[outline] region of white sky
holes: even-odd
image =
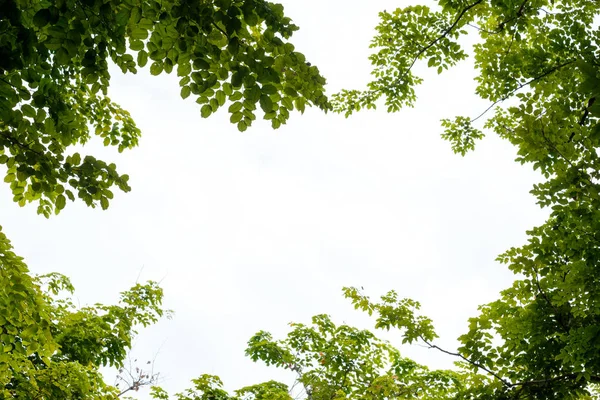
[[[218,374],[230,390],[273,378],[292,384],[293,376],[253,363],[244,357],[245,342],[260,329],[284,335],[289,321],[308,322],[313,314],[328,313],[337,321],[371,328],[370,322],[342,299],[340,288],[345,285],[363,286],[372,297],[392,289],[422,302],[423,312],[433,318],[444,347],[455,349],[455,338],[466,331],[466,319],[475,314],[477,305],[496,299],[498,291],[510,284],[513,276],[493,259],[507,248],[524,243],[526,229],[542,222],[545,214],[537,208],[529,191],[537,175],[514,162],[515,151],[509,144],[491,136],[479,143],[475,152],[464,158],[453,154],[448,143],[440,138],[439,118],[457,115],[476,115],[488,105],[475,97],[472,65],[469,60],[439,77],[426,71],[426,83],[419,87],[417,107],[390,115],[383,110],[360,113],[350,119],[309,110],[305,115],[294,114],[286,126],[277,131],[260,122],[244,133],[236,132],[225,109],[207,120],[200,117],[199,107],[193,100],[181,101],[176,76],[151,77],[145,72],[124,77],[115,72],[111,90],[113,99],[130,111],[144,133],[139,148],[120,154],[97,143],[85,147],[84,153],[117,162],[120,172],[131,175],[132,193],[117,194],[108,211],[87,208],[81,203],[69,204],[60,216],[48,220],[36,215],[34,205],[19,209],[5,184],[0,190],[3,206],[0,213],[4,231],[35,273],[58,271],[72,278],[81,304],[116,301],[118,293],[140,280],[162,280],[167,308],[175,310],[175,316],[141,332],[133,353],[142,360],[156,358],[156,369],[162,373],[162,386],[172,393],[189,387],[189,380],[203,373]],[[399,1],[286,0],[286,12],[301,28],[292,41],[328,79],[330,94],[341,88],[361,88],[369,78],[368,46],[379,11],[409,5]],[[433,367],[450,367],[454,359],[422,348],[403,346],[401,352]],[[398,333],[383,335],[399,344]]]

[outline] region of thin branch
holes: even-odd
[[[28,94],[30,95],[31,93],[25,89],[21,88],[18,87],[14,85],[10,82],[4,79],[4,78],[0,76],[0,80],[7,84],[8,85],[19,91],[23,93]]]
[[[483,0],[478,0],[472,4],[465,7],[458,15],[452,24],[447,28],[438,36],[426,45],[420,49],[417,53],[413,58],[410,64],[406,70],[402,74],[402,75],[395,80],[395,83],[402,81],[407,74],[411,71],[415,64],[425,52],[431,48],[437,43],[444,38],[457,26],[460,21],[468,11],[479,4],[483,2]],[[366,97],[380,91],[385,88],[379,88],[374,90],[367,92]]]
[[[522,16],[523,15],[523,11],[526,4],[529,0],[524,0],[521,5],[516,14],[517,18]]]
[[[460,21],[468,11],[479,4],[483,2],[483,0],[479,0],[474,3],[465,7],[458,15],[453,23],[440,34],[437,38],[432,41],[427,45],[419,50],[419,51],[413,59],[409,67],[408,68],[399,80],[403,79],[406,74],[411,71],[416,62],[425,52],[431,48],[437,43],[444,38],[457,26]]]
[[[1,135],[3,136],[14,145],[15,145],[21,148],[25,151],[29,151],[34,153],[40,156],[44,156],[44,154],[30,148],[30,145],[24,144],[19,141],[16,139],[11,135],[4,131],[3,130],[0,134]]]
[[[345,384],[349,373],[352,369],[352,365],[349,365],[347,369],[345,369],[344,374],[340,382],[337,386],[337,388],[336,392],[332,393],[331,399],[333,399],[336,395],[337,390],[339,390],[343,388]]]
[[[435,349],[443,353],[457,357],[458,357],[472,365],[478,368],[483,370],[497,379],[504,385],[507,387],[512,387],[513,385],[508,381],[501,377],[501,376],[482,365],[478,363],[467,358],[459,353],[450,351],[443,349],[436,345],[430,342],[421,336],[420,335],[420,339],[430,348]]]
[[[523,88],[528,86],[533,83],[540,80],[562,68],[575,62],[576,60],[574,59],[563,63],[548,70],[539,76],[535,77],[524,83],[520,84],[514,89],[510,92],[494,102],[475,118],[472,118],[470,122],[472,123],[483,117],[483,116],[498,104],[506,100],[511,97],[517,92]]]
[[[557,381],[577,378],[578,374],[574,373],[562,375],[550,378],[525,381],[521,381],[513,383],[506,380],[496,373],[478,363],[471,360],[465,357],[459,353],[453,352],[443,349],[438,346],[431,343],[421,336],[420,339],[430,348],[435,349],[443,353],[457,357],[458,357],[472,365],[485,371],[500,381],[506,388],[513,388],[520,387],[519,392],[523,390],[525,386],[544,385]],[[589,377],[589,382],[600,383],[600,376],[593,375]]]
[[[552,150],[553,150],[561,157],[571,165],[571,167],[581,172],[577,166],[557,148],[555,144],[549,139],[548,139],[546,135],[543,126],[544,126],[542,123],[540,131],[544,139],[548,146],[550,146]],[[593,185],[593,184],[594,183],[590,182],[589,183]]]
[[[555,319],[561,326],[565,332],[570,331],[568,327],[560,317],[559,319],[559,311],[556,307],[550,300],[546,293],[541,287],[538,276],[539,274],[535,266],[531,266],[534,272],[534,281],[539,292],[548,304],[553,310],[555,314]]]
[[[584,110],[584,112],[579,122],[580,127],[581,126],[584,126],[586,123],[588,118],[589,112],[589,108],[595,103],[596,99],[597,98],[594,97],[590,98],[587,105]],[[569,141],[572,140],[572,137],[571,137]]]
[[[228,38],[229,38],[229,35],[220,27],[213,21],[212,23],[211,21],[211,25],[212,25],[222,33]]]
[[[482,0],[477,0],[477,1],[465,7],[458,15],[452,24],[447,28],[436,38],[428,44],[420,49],[414,57],[408,68],[404,72],[395,82],[401,82],[407,74],[411,71],[415,64],[425,52],[431,48],[441,40],[450,34],[456,27],[467,12],[484,1]],[[502,32],[507,24],[521,17],[525,6],[529,0],[524,0],[517,11],[515,16],[500,23],[497,31],[489,31],[467,22],[467,25],[472,27],[482,32],[485,32],[489,34],[496,34]],[[505,98],[498,101],[493,104],[479,116],[475,119],[479,118],[497,104],[505,99]],[[367,97],[373,93],[383,90],[383,87],[375,90],[369,91]],[[532,81],[525,84],[526,85],[532,83]],[[522,86],[516,90],[519,90]]]
[[[578,374],[574,373],[570,373],[572,374],[568,374],[557,376],[552,378],[535,380],[513,383],[512,386],[523,386],[536,385],[547,384],[555,381],[569,379],[576,379]],[[590,382],[596,383],[600,382],[600,376],[592,375],[589,379]]]
[[[469,10],[481,3],[484,0],[479,0],[474,3],[470,5],[465,7],[459,14],[455,20],[447,29],[443,31],[441,35],[439,36],[428,45],[423,48],[418,52],[409,69],[410,70],[416,61],[424,52],[428,50],[432,47],[438,42],[445,37],[457,26],[460,21]]]
[[[480,32],[486,33],[491,35],[500,33],[500,31],[492,31],[482,28],[481,27],[471,23],[467,23],[466,25],[475,29]]]

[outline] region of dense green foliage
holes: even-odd
[[[463,379],[452,391],[442,395],[422,392],[418,398],[539,399],[584,399],[595,395],[600,379],[600,157],[600,107],[597,98],[600,93],[600,31],[596,28],[600,5],[593,1],[504,0],[492,2],[481,0],[440,0],[436,9],[418,5],[383,13],[372,46],[377,51],[371,57],[374,79],[365,90],[345,90],[332,97],[334,110],[349,115],[364,108],[375,108],[382,100],[390,113],[415,104],[417,85],[423,81],[412,69],[422,60],[440,73],[474,53],[476,71],[477,94],[491,103],[489,108],[474,117],[460,116],[442,121],[443,137],[451,142],[454,151],[464,155],[486,131],[494,132],[517,147],[519,163],[532,165],[545,179],[531,190],[541,207],[550,208],[550,217],[546,223],[529,231],[528,243],[519,248],[512,248],[497,258],[516,274],[515,284],[502,292],[498,300],[481,307],[479,315],[470,320],[468,332],[460,337],[461,346],[455,351],[442,350],[433,343],[435,335],[427,319],[414,317],[412,300],[396,301],[387,295],[377,304],[349,288],[347,292],[357,307],[378,315],[377,328],[401,328],[406,343],[415,341],[457,357]],[[306,388],[310,398],[318,398],[313,390],[334,392],[338,381],[330,380],[326,390],[319,386],[323,381],[316,380],[315,386]],[[471,52],[460,47],[469,32],[478,33],[479,37]],[[340,397],[367,398],[348,381],[348,391]],[[378,398],[412,398],[390,392]],[[263,354],[260,358],[269,363],[271,358]],[[355,353],[357,362],[363,356]]]
[[[292,387],[271,381],[237,390],[233,396],[227,393],[218,377],[204,375],[194,381],[195,388],[179,395],[181,400],[207,400],[215,398],[226,400],[257,399],[290,400],[298,396],[318,400],[326,400],[351,398],[373,400],[390,398],[413,399],[429,398],[433,399],[452,398],[463,391],[469,380],[465,374],[454,371],[431,371],[409,359],[403,358],[398,350],[386,342],[376,338],[373,333],[346,325],[335,325],[327,315],[314,316],[311,325],[291,323],[292,329],[284,340],[275,340],[268,332],[259,332],[249,340],[246,355],[255,361],[260,360],[266,364],[293,371],[298,377]],[[168,399],[164,390],[155,388],[153,394],[156,399]],[[396,304],[396,294],[392,292],[383,298],[391,304]],[[351,296],[354,290],[347,288],[347,295]],[[418,303],[411,302],[412,306],[418,307]]]
[[[228,0],[184,2],[144,0],[1,0],[0,5],[0,163],[9,167],[4,181],[10,183],[15,201],[22,205],[28,202],[38,202],[38,212],[47,216],[62,209],[68,199],[80,198],[91,206],[108,207],[113,185],[128,192],[128,176],[119,174],[114,164],[108,164],[89,155],[85,156],[67,151],[69,146],[86,143],[95,134],[108,146],[116,146],[120,152],[137,144],[140,132],[130,115],[107,97],[110,80],[109,61],[113,62],[124,72],[136,73],[137,68],[148,67],[153,75],[175,72],[180,78],[181,97],[192,97],[200,104],[201,117],[207,117],[228,103],[232,122],[243,132],[260,113],[275,128],[286,122],[292,110],[304,111],[306,105],[314,104],[325,110],[329,107],[323,91],[324,79],[287,40],[297,28],[283,13],[282,6],[259,0]]]
[[[161,0],[0,0],[0,163],[6,166],[5,182],[10,184],[15,202],[22,206],[29,202],[38,202],[38,213],[48,216],[64,208],[68,199],[80,198],[89,206],[107,208],[115,187],[129,192],[128,176],[119,174],[115,165],[73,152],[72,146],[87,143],[94,135],[121,151],[137,145],[140,132],[129,114],[107,97],[110,81],[109,62],[116,64],[125,74],[147,66],[153,75],[175,72],[180,79],[181,98],[193,97],[199,105],[201,117],[207,117],[227,104],[231,122],[243,132],[260,113],[275,129],[286,122],[292,109],[303,111],[307,105],[329,108],[323,89],[325,81],[288,40],[297,27],[284,15],[282,6],[261,0],[229,0],[184,2]],[[106,385],[97,369],[102,366],[121,367],[136,326],[152,324],[163,312],[160,307],[163,292],[155,284],[139,285],[124,293],[119,306],[99,306],[76,309],[58,291],[73,291],[66,277],[48,276],[47,286],[41,287],[41,278],[32,278],[22,260],[13,253],[8,239],[0,232],[0,393],[2,398],[47,399],[115,398],[119,393],[116,388]]]
[[[416,87],[421,81],[412,68],[422,61],[440,73],[465,59],[471,52],[460,47],[469,33],[480,35],[472,51],[475,59],[477,94],[491,103],[489,108],[475,117],[460,116],[442,121],[443,135],[457,153],[465,154],[485,132],[494,132],[517,147],[518,161],[541,171],[544,180],[531,190],[540,206],[550,209],[548,222],[531,230],[526,245],[511,249],[497,258],[517,274],[514,284],[472,318],[457,350],[439,349],[431,320],[417,314],[418,303],[408,299],[399,300],[393,291],[374,302],[352,287],[344,292],[357,308],[376,316],[376,328],[398,328],[405,343],[419,343],[457,358],[457,371],[432,371],[400,356],[399,351],[367,331],[333,323],[327,316],[315,316],[311,325],[295,324],[286,339],[278,341],[261,331],[250,340],[246,354],[252,359],[297,373],[296,387],[270,381],[228,394],[217,377],[204,375],[194,381],[195,388],[181,394],[179,399],[291,399],[298,388],[310,399],[584,399],[592,397],[600,381],[600,173],[600,102],[600,65],[598,19],[600,7],[596,1],[502,0],[440,0],[437,7],[414,6],[383,13],[373,43],[373,80],[365,90],[346,90],[332,97],[333,110],[347,114],[384,103],[391,112],[416,104]],[[295,28],[279,6],[256,0],[220,0],[213,2],[65,0],[45,1],[5,0],[0,5],[0,161],[8,166],[7,179],[19,204],[37,200],[41,214],[50,215],[78,196],[90,205],[108,206],[112,185],[128,191],[127,177],[94,157],[69,154],[68,146],[88,141],[93,133],[120,150],[136,145],[139,132],[130,116],[107,98],[109,59],[129,73],[148,64],[153,75],[174,70],[181,76],[182,97],[195,96],[205,118],[229,101],[231,120],[242,131],[255,119],[258,106],[275,128],[286,121],[289,111],[310,104],[329,109],[323,90],[324,80],[286,40]],[[152,323],[160,314],[161,290],[152,284],[126,291],[120,306],[76,309],[56,295],[59,288],[71,290],[67,280],[53,275],[44,291],[3,236],[0,241],[0,346],[0,377],[4,398],[113,398],[118,390],[104,384],[97,373],[98,366],[122,364],[134,325]],[[154,398],[169,398],[163,390],[154,388]]]
[[[502,292],[500,299],[481,308],[480,315],[471,320],[458,353],[468,361],[469,369],[494,376],[493,384],[486,386],[485,398],[532,398],[541,399],[580,398],[600,381],[600,286],[599,282],[600,204],[599,182],[600,110],[597,97],[600,92],[600,33],[596,25],[600,8],[597,2],[528,0],[487,2],[483,0],[463,1],[441,0],[438,12],[422,5],[382,13],[373,46],[377,51],[372,57],[374,79],[364,91],[344,91],[334,97],[334,108],[349,115],[363,107],[373,108],[377,99],[383,97],[389,111],[398,111],[402,106],[415,104],[415,84],[421,82],[412,69],[421,60],[441,72],[465,58],[469,52],[461,48],[460,41],[470,31],[480,35],[473,49],[477,74],[477,94],[492,103],[482,114],[471,118],[462,116],[442,121],[444,138],[450,140],[455,151],[462,154],[474,148],[475,140],[483,136],[482,127],[509,141],[518,149],[518,161],[541,171],[545,179],[531,190],[540,206],[549,208],[552,214],[546,223],[529,231],[528,244],[511,249],[497,259],[518,275],[512,287]],[[496,112],[488,118],[488,110]]]
[[[0,399],[114,399],[119,393],[118,389],[105,383],[98,369],[103,366],[121,367],[125,359],[137,326],[146,326],[157,321],[165,312],[161,307],[163,292],[155,283],[139,284],[122,294],[118,305],[99,305],[77,308],[69,298],[74,289],[67,278],[56,273],[32,278],[22,260],[13,253],[9,241],[0,232],[0,350]]]

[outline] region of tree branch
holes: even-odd
[[[407,69],[403,72],[401,76],[397,78],[394,84],[402,81],[407,74],[411,71],[417,61],[425,52],[431,48],[437,43],[444,38],[457,26],[460,21],[468,11],[479,4],[483,2],[483,0],[478,0],[472,4],[465,7],[458,15],[452,24],[444,30],[441,34],[419,50],[412,60],[410,64]],[[365,93],[369,93],[364,96],[367,97],[373,93],[383,90],[382,88],[377,89]]]
[[[21,93],[30,94],[26,89],[20,88],[14,85],[10,82],[5,79],[1,76],[0,75],[0,80],[7,84],[8,85],[21,92]]]
[[[546,293],[542,289],[539,280],[538,276],[538,272],[535,266],[531,266],[534,272],[534,281],[539,292],[548,304],[553,310],[555,315],[555,319],[565,332],[569,331],[568,327],[560,317],[559,319],[559,311],[556,307],[550,300]]]
[[[509,382],[496,373],[487,368],[480,364],[467,358],[459,353],[450,351],[443,349],[420,336],[420,339],[430,348],[435,349],[443,353],[457,357],[458,357],[472,365],[478,368],[483,370],[497,379],[504,385],[507,387],[511,387],[514,385]]]
[[[552,378],[535,380],[514,383],[511,385],[515,387],[518,386],[522,386],[541,385],[546,384],[557,381],[562,380],[575,379],[579,375],[575,373],[570,373],[572,374],[568,374],[557,376]],[[589,380],[594,383],[600,382],[600,376],[592,375]]]
[[[412,62],[406,73],[411,70],[415,63],[421,56],[424,52],[428,50],[432,47],[438,42],[445,37],[457,26],[460,21],[469,10],[481,3],[484,0],[478,0],[472,4],[465,7],[459,14],[451,25],[442,32],[442,34],[420,50],[415,57]]]
[[[211,26],[212,25],[223,34],[225,35],[225,37],[229,38],[229,35],[221,28],[214,22],[211,22]]]
[[[511,97],[517,92],[523,88],[528,86],[535,82],[540,80],[564,67],[573,63],[577,60],[573,59],[558,65],[550,69],[538,76],[533,78],[526,82],[518,85],[518,86],[507,94],[502,97],[494,102],[492,104],[476,117],[471,119],[471,124],[484,116],[484,115],[498,104],[506,100]]]

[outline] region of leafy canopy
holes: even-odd
[[[297,28],[283,13],[283,6],[260,0],[175,1],[171,0],[1,0],[0,5],[0,164],[7,166],[4,181],[10,185],[14,201],[22,206],[30,202],[38,203],[38,212],[48,217],[64,208],[68,199],[81,198],[88,206],[107,208],[115,187],[129,192],[128,176],[118,173],[115,165],[73,151],[72,146],[86,144],[94,135],[120,151],[137,146],[140,132],[131,116],[107,96],[110,82],[109,63],[114,63],[125,73],[136,73],[138,68],[149,68],[151,74],[174,73],[180,78],[181,98],[193,97],[199,105],[201,117],[207,117],[227,105],[231,121],[242,132],[261,114],[275,129],[288,120],[291,111],[315,105],[326,111],[329,107],[323,91],[324,78],[288,40]],[[120,305],[76,308],[58,291],[73,292],[68,279],[62,276],[32,277],[22,259],[13,254],[9,240],[0,231],[0,398],[72,399],[105,399],[118,397],[118,390],[104,383],[97,369],[103,366],[121,367],[136,326],[154,323],[163,313],[161,307],[162,291],[156,284],[138,285],[123,294]]]
[[[231,122],[244,132],[260,114],[276,129],[287,121],[292,110],[304,111],[306,105],[315,105],[325,110],[329,107],[323,88],[325,80],[288,39],[297,28],[283,13],[283,6],[262,0],[177,1],[173,0],[4,0],[0,2],[0,162],[8,168],[4,181],[10,184],[15,202],[22,206],[29,202],[38,202],[38,213],[47,216],[64,208],[68,199],[80,198],[90,206],[108,207],[113,187],[129,192],[128,176],[117,172],[115,165],[67,150],[69,146],[87,143],[94,135],[101,138],[106,146],[116,146],[120,152],[137,145],[140,133],[129,113],[110,100],[107,95],[110,81],[109,62],[113,62],[125,73],[136,73],[138,68],[148,67],[152,74],[175,73],[180,77],[181,96],[194,98],[199,105],[202,117],[208,117],[227,104]]]
[[[362,109],[372,109],[383,103],[391,113],[416,103],[416,86],[423,81],[412,69],[421,62],[441,73],[471,55],[475,58],[477,94],[491,105],[479,115],[454,117],[442,121],[442,137],[449,140],[455,153],[465,155],[486,132],[494,132],[516,146],[518,163],[530,165],[541,172],[542,179],[531,191],[540,206],[549,210],[550,216],[544,224],[528,231],[529,238],[523,246],[510,249],[497,258],[506,265],[517,275],[513,285],[502,292],[498,300],[480,307],[479,315],[472,317],[456,351],[443,349],[434,344],[435,335],[430,320],[412,313],[419,304],[410,299],[398,300],[392,291],[376,303],[355,289],[346,290],[356,307],[377,315],[376,328],[400,328],[404,342],[421,344],[455,357],[458,361],[458,374],[444,393],[426,393],[430,386],[421,385],[418,397],[391,391],[379,394],[378,398],[471,399],[597,399],[600,380],[600,216],[600,102],[600,58],[598,21],[600,6],[596,1],[504,0],[440,0],[435,9],[420,4],[380,14],[381,20],[372,44],[373,79],[364,90],[344,90],[332,97],[333,109],[348,116]],[[290,354],[310,355],[310,348],[303,348],[297,353],[282,343],[274,343],[264,332],[260,338],[262,352],[249,354],[270,364],[293,358]],[[317,398],[315,388],[347,398],[366,399],[365,393],[355,389],[354,381],[343,382],[338,393],[335,379],[323,379],[306,388],[309,398]],[[465,37],[474,33],[479,36],[472,49],[463,49]],[[339,346],[335,354],[345,354]],[[362,353],[352,356],[361,361]]]
[[[477,95],[491,103],[481,114],[472,117],[460,116],[442,121],[443,137],[450,141],[454,151],[464,155],[486,131],[495,133],[517,147],[517,161],[540,171],[543,178],[531,191],[540,206],[549,209],[550,216],[546,223],[528,231],[529,239],[522,247],[510,249],[497,258],[517,275],[514,284],[503,292],[498,300],[481,307],[479,316],[470,319],[468,332],[460,338],[461,346],[456,353],[473,372],[484,372],[493,378],[493,384],[482,390],[477,398],[518,399],[577,399],[592,395],[600,379],[600,283],[598,278],[600,231],[600,123],[600,58],[598,20],[600,4],[594,1],[548,0],[440,0],[435,10],[421,5],[380,13],[381,20],[372,44],[373,79],[364,90],[345,90],[332,97],[333,108],[348,115],[363,108],[373,108],[383,101],[390,113],[415,104],[415,87],[422,81],[412,69],[421,61],[441,73],[472,54],[475,59]],[[462,49],[464,38],[473,33],[479,36],[471,50]]]
[[[357,307],[377,316],[376,328],[399,328],[405,343],[419,343],[458,358],[458,371],[431,371],[399,356],[398,351],[368,332],[331,322],[326,316],[316,316],[312,325],[295,325],[287,338],[279,342],[263,331],[250,340],[247,354],[253,359],[294,371],[309,398],[534,399],[589,399],[596,395],[600,377],[600,286],[598,278],[600,231],[600,124],[600,67],[598,19],[600,4],[585,0],[440,0],[436,9],[418,5],[379,14],[381,18],[373,44],[373,79],[364,90],[345,90],[332,97],[333,110],[348,114],[383,103],[391,113],[416,103],[416,87],[422,80],[412,69],[422,61],[440,73],[474,54],[478,95],[491,104],[478,116],[459,116],[442,121],[443,135],[457,153],[466,154],[486,132],[494,132],[517,147],[517,161],[539,170],[544,178],[531,192],[551,216],[543,225],[530,229],[527,244],[509,250],[497,258],[517,274],[514,284],[502,292],[498,300],[482,306],[478,315],[472,318],[456,352],[437,347],[431,321],[415,314],[419,303],[389,293],[376,303],[351,287],[345,293]],[[93,132],[123,150],[136,144],[139,132],[128,114],[106,98],[108,83],[107,62],[109,58],[126,72],[150,63],[151,73],[177,71],[182,78],[182,97],[195,94],[205,117],[229,100],[231,120],[242,130],[251,123],[259,106],[275,128],[285,121],[291,108],[302,110],[306,103],[329,108],[322,90],[323,80],[286,41],[294,28],[278,6],[258,0],[172,3],[87,0],[43,2],[6,0],[0,5],[0,138],[3,151],[0,160],[10,168],[7,175],[17,202],[38,201],[41,213],[48,215],[77,195],[91,205],[108,206],[112,185],[128,191],[127,177],[116,173],[115,168],[89,156],[67,155],[66,146],[87,141]],[[43,295],[7,243],[2,241],[3,304],[11,320],[0,337],[8,346],[3,361],[29,377],[16,383],[30,384],[39,354],[44,365],[76,359],[74,368],[119,360],[93,350],[68,353],[64,360],[51,357],[63,354],[50,331],[54,323]],[[217,377],[202,375],[180,399],[288,399],[293,389],[274,381],[248,387],[230,396]],[[466,35],[479,35],[472,51],[461,47]],[[163,400],[169,396],[157,387],[153,396]],[[34,321],[40,328],[27,330]]]
[[[13,253],[8,239],[0,232],[0,399],[115,399],[120,392],[117,388],[105,383],[99,369],[106,366],[121,368],[138,326],[146,326],[155,322],[166,313],[161,306],[164,291],[155,283],[139,284],[122,293],[118,305],[98,305],[79,308],[74,305],[70,297],[74,290],[68,278],[59,274],[31,277],[22,259]]]
[[[284,340],[275,340],[269,332],[260,331],[250,338],[245,354],[253,360],[294,372],[296,379],[291,387],[281,383],[270,381],[240,389],[231,394],[224,389],[222,381],[216,376],[204,375],[193,381],[195,387],[177,395],[179,400],[291,400],[295,398],[305,398],[317,400],[350,399],[376,400],[383,399],[433,399],[454,398],[465,391],[471,379],[478,379],[472,374],[446,370],[431,370],[409,359],[402,357],[399,351],[389,343],[378,338],[368,330],[362,330],[345,324],[337,325],[326,315],[313,316],[311,324],[290,323],[291,330]],[[401,317],[411,334],[403,334],[411,342],[411,335],[418,331],[427,337],[433,333],[425,318],[414,316],[419,304],[405,298],[395,310],[397,315]],[[388,306],[395,307],[397,299],[395,293],[391,292],[382,297]],[[169,399],[168,394],[160,388],[154,388],[152,394],[155,399]],[[346,288],[346,297],[357,299],[358,293],[354,288]],[[358,302],[365,305],[364,298]],[[369,302],[368,308],[376,305]]]

